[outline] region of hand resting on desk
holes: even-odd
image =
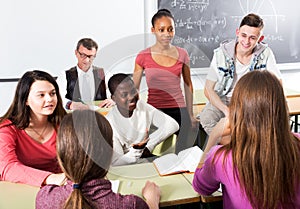
[[[159,204],[161,192],[159,186],[158,186],[153,182],[147,181],[143,189],[142,188],[142,193],[145,199],[146,199],[146,203],[147,203],[150,209],[157,209],[159,208]]]

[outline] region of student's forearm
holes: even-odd
[[[212,131],[210,135],[209,136],[207,144],[199,162],[198,167],[202,167],[202,165],[203,165],[206,158],[206,156],[207,154],[214,145],[219,144],[217,143],[221,140],[221,136],[219,136],[219,134],[213,131]]]
[[[200,163],[204,163],[204,161],[206,158],[207,153],[209,152],[212,147],[218,144],[223,142],[224,144],[230,142],[230,130],[228,118],[222,118],[216,125],[212,130],[210,135],[209,136],[208,141],[202,156],[200,162]]]
[[[209,101],[212,105],[216,107],[220,110],[226,115],[224,116],[228,116],[229,111],[227,106],[226,106],[218,95],[213,91],[208,91],[206,92],[210,95],[207,97]]]
[[[159,209],[159,207],[157,203],[155,202],[157,201],[151,200],[146,200],[146,202],[150,209]]]
[[[143,189],[142,188],[142,193],[144,197],[146,200],[146,202],[150,209],[159,209],[159,204],[161,193],[160,188],[153,182],[151,182],[147,181]]]
[[[150,134],[149,137],[150,139],[147,145],[148,149],[151,151],[153,150],[156,145],[163,141],[174,133],[179,130],[179,126],[177,122],[174,119],[158,110],[155,110],[152,121],[152,125],[158,128]]]
[[[194,117],[193,112],[193,89],[191,88],[186,87],[185,90],[185,98],[187,110],[190,116],[190,118],[193,118]]]

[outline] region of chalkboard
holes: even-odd
[[[190,55],[191,61],[191,67],[208,67],[213,54],[213,49],[217,48],[222,40],[235,39],[235,32],[239,25],[243,17],[249,13],[255,13],[259,15],[263,18],[265,26],[263,32],[265,36],[264,42],[270,46],[274,53],[278,63],[287,63],[300,62],[300,12],[297,8],[298,2],[294,0],[205,0],[158,0],[158,8],[165,8],[171,11],[174,17],[176,37],[174,37],[173,44],[187,49]]]

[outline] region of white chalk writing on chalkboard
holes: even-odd
[[[175,26],[175,27],[180,28],[185,28],[188,30],[192,30],[196,28],[200,30],[202,33],[202,28],[205,27],[210,27],[212,28],[220,26],[221,28],[225,28],[226,26],[226,18],[224,17],[221,18],[217,17],[213,17],[210,19],[206,19],[202,17],[199,19],[194,19],[191,17],[186,18],[188,19],[183,20],[182,18],[178,19],[176,19]]]
[[[197,37],[193,37],[189,35],[186,37],[176,37],[173,42],[174,44],[191,43],[199,42],[200,43],[219,43],[220,41],[220,37],[218,35],[214,36],[201,36],[201,35]]]
[[[174,7],[180,6],[179,7],[179,9],[184,10],[186,10],[185,9],[194,11],[197,10],[201,12],[202,12],[206,9],[209,4],[209,0],[192,0],[188,1],[178,0],[174,0],[171,2],[171,6]]]

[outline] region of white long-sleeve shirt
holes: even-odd
[[[112,162],[112,166],[118,165],[122,165],[127,164],[136,163],[142,154],[143,149],[134,149],[131,145],[141,142],[145,138],[146,134],[146,130],[149,130],[149,140],[146,147],[151,151],[155,148],[154,147],[174,133],[179,129],[179,125],[174,119],[157,109],[141,100],[139,100],[134,111],[132,116],[128,118],[122,116],[117,107],[118,106],[114,106],[110,112],[106,116],[112,127],[113,131],[113,146],[114,152]],[[149,129],[154,126],[155,130],[153,132]]]

